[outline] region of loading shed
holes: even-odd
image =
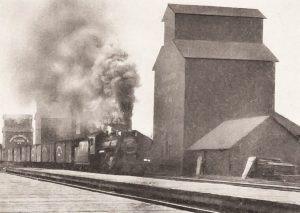
[[[186,167],[186,173],[192,175],[202,175],[216,175],[237,176],[241,176],[245,167],[248,157],[253,156],[262,156],[266,158],[279,158],[286,162],[295,164],[300,166],[300,158],[299,127],[285,118],[276,113],[272,116],[261,116],[229,120],[223,122],[192,145],[188,149],[190,153],[189,158],[185,161],[191,162],[190,167]]]

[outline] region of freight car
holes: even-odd
[[[82,170],[94,171],[102,173],[124,174],[135,175],[143,175],[150,162],[149,155],[149,151],[152,145],[152,140],[134,129],[130,131],[117,131],[109,134],[102,131],[88,135],[86,138],[73,138],[73,139],[57,141],[52,143],[22,146],[8,149],[0,149],[0,160],[15,165],[51,168],[58,168]]]

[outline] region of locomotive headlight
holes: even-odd
[[[151,162],[151,160],[150,159],[146,159],[145,157],[144,162]]]

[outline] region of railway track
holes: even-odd
[[[46,181],[87,190],[141,201],[154,204],[192,212],[215,212],[234,213],[247,212],[280,213],[284,212],[291,213],[300,212],[300,205],[298,188],[292,187],[285,189],[279,186],[267,185],[256,184],[242,183],[231,181],[209,180],[198,180],[180,177],[169,177],[163,176],[157,177],[145,178],[129,176],[107,175],[63,170],[31,169],[17,169],[9,168],[6,172],[43,181]],[[285,198],[293,198],[292,200]]]
[[[192,182],[212,183],[219,184],[224,184],[236,186],[247,187],[263,189],[278,190],[283,191],[300,192],[300,186],[284,185],[274,184],[273,182],[267,183],[259,183],[251,182],[227,180],[222,180],[203,178],[196,179],[194,178],[179,177],[159,176],[154,176],[150,178],[153,178],[171,180],[185,181]]]
[[[179,204],[172,202],[167,202],[162,200],[145,198],[145,197],[134,195],[124,194],[126,193],[115,192],[104,190],[98,189],[93,186],[88,186],[87,184],[79,183],[70,183],[67,181],[63,179],[55,179],[48,177],[37,177],[34,175],[9,171],[9,173],[13,173],[15,175],[41,181],[49,182],[57,184],[71,187],[89,191],[94,192],[115,196],[126,198],[140,201],[157,205],[159,205],[190,212],[209,213],[220,213],[220,211],[211,210],[206,208],[194,207],[194,206]]]

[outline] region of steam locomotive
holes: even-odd
[[[138,175],[143,175],[147,168],[150,162],[149,155],[149,151],[152,144],[152,140],[134,129],[129,131],[114,131],[110,133],[102,131],[91,134],[83,138],[75,138],[68,140],[57,141],[53,143],[32,145],[21,145],[14,148],[6,149],[0,149],[0,161],[16,165],[27,166],[53,168],[60,168],[93,171],[103,173]]]

